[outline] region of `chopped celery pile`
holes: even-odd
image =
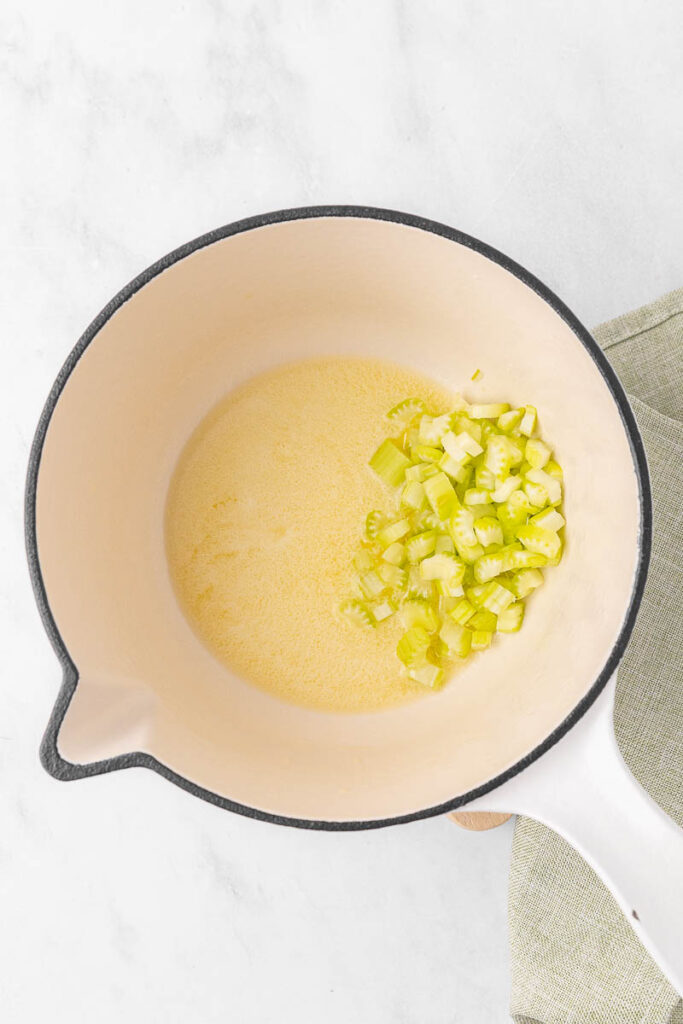
[[[352,594],[339,608],[343,616],[358,628],[374,628],[398,615],[403,630],[396,652],[409,678],[435,690],[443,685],[449,666],[489,647],[498,633],[517,632],[522,626],[527,598],[544,582],[543,570],[559,564],[563,551],[562,471],[549,444],[538,437],[537,411],[532,405],[512,409],[506,402],[471,405],[458,395],[451,414],[432,416],[421,398],[405,398],[386,414],[393,432],[369,459],[369,466],[388,487],[386,509],[369,511],[359,549],[353,561]]]

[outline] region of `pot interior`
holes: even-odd
[[[81,764],[135,750],[148,752],[177,773],[216,794],[273,815],[328,821],[368,820],[406,815],[443,803],[498,776],[543,741],[566,717],[597,679],[615,644],[631,599],[639,549],[640,508],[638,478],[621,414],[595,361],[569,326],[534,290],[501,265],[467,246],[410,224],[358,216],[324,216],[266,224],[207,244],[169,266],[133,294],[102,326],[64,385],[47,430],[37,483],[36,528],[41,570],[52,615],[81,677],[57,740],[63,758]],[[328,714],[283,703],[233,675],[204,648],[179,610],[166,563],[163,526],[166,492],[181,449],[204,415],[229,391],[258,373],[288,361],[331,355],[372,357],[412,367],[474,400],[532,401],[565,472],[567,534],[566,556],[538,594],[522,631],[469,663],[452,686],[415,704],[370,714]],[[484,375],[474,384],[469,377],[478,366]]]

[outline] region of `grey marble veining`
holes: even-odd
[[[30,438],[49,386],[81,330],[119,287],[159,255],[215,225],[267,209],[311,203],[352,202],[400,208],[446,221],[505,250],[552,286],[587,324],[596,323],[681,284],[683,269],[681,12],[677,2],[558,0],[377,0],[360,2],[175,0],[94,4],[81,0],[5,0],[0,11],[0,108],[6,143],[0,167],[0,335],[4,365],[0,411],[0,631],[5,662],[0,697],[0,1017],[15,1024],[50,1018],[56,1024],[172,1024],[356,1022],[360,1024],[489,1024],[507,1019],[506,881],[511,829],[471,836],[440,820],[358,835],[309,834],[247,821],[193,800],[157,777],[138,770],[64,786],[47,777],[37,763],[37,746],[58,685],[58,668],[34,610],[24,564],[21,493]]]

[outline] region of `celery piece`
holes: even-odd
[[[554,508],[545,508],[540,512],[531,517],[530,524],[534,525],[556,532],[565,525],[565,518]]]
[[[410,533],[411,527],[409,520],[404,518],[383,527],[376,536],[377,543],[383,548],[387,548],[392,544]]]
[[[466,658],[470,652],[472,633],[456,622],[445,620],[439,632],[439,637],[445,645],[450,655],[460,658]]]
[[[517,632],[521,627],[524,615],[524,604],[519,601],[510,605],[498,614],[497,627],[497,632]]]
[[[402,505],[415,510],[420,509],[426,505],[426,497],[423,484],[417,481],[411,480],[405,486],[401,495],[401,503]]]
[[[544,555],[527,550],[515,552],[512,556],[511,563],[511,569],[514,571],[525,569],[533,569],[542,568],[548,565],[548,558]]]
[[[369,465],[380,479],[389,486],[396,487],[404,480],[405,471],[411,464],[410,460],[399,448],[393,440],[387,439],[379,447],[369,461]]]
[[[406,554],[405,545],[397,541],[389,545],[383,553],[381,559],[387,562],[399,566],[405,562]]]
[[[411,457],[418,462],[438,463],[444,453],[440,448],[419,444],[411,448]]]
[[[386,414],[386,418],[392,422],[395,422],[407,424],[412,422],[418,415],[423,415],[426,411],[425,402],[419,398],[412,397],[404,399],[398,403]]]
[[[466,589],[466,595],[469,602],[477,608],[480,608],[484,593],[485,593],[487,584],[477,584]]]
[[[515,409],[501,414],[498,418],[497,423],[498,428],[506,433],[510,432],[520,425],[523,415],[523,409]]]
[[[438,417],[423,415],[420,420],[419,428],[420,445],[435,446],[440,445],[442,436],[451,428],[451,414],[446,414]]]
[[[457,462],[454,458],[445,451],[438,462],[439,469],[446,473],[458,483],[462,483],[467,479],[468,470],[465,464]]]
[[[434,689],[438,689],[444,681],[445,675],[444,671],[441,667],[434,663],[426,660],[424,664],[410,668],[408,672],[409,679]]]
[[[491,494],[492,501],[496,503],[502,503],[508,500],[513,493],[522,485],[523,481],[521,477],[516,475],[510,475],[495,487]]]
[[[351,599],[345,601],[341,604],[339,609],[344,618],[352,624],[359,627],[374,627],[374,622],[373,617],[365,604],[359,600]]]
[[[474,518],[471,512],[467,509],[461,508],[454,513],[449,521],[448,527],[457,549],[461,546],[468,548],[473,547],[477,545],[477,539],[474,529]]]
[[[547,474],[558,480],[562,481],[563,477],[563,473],[562,469],[558,463],[551,459],[544,468]]]
[[[472,632],[471,646],[471,650],[476,651],[483,650],[489,647],[492,641],[493,631],[477,630]]]
[[[386,599],[371,606],[371,613],[377,623],[381,622],[392,616],[396,611],[396,607]]]
[[[540,484],[528,479],[523,484],[523,489],[532,505],[538,508],[543,508],[549,501],[549,495],[545,488]]]
[[[430,632],[437,631],[439,624],[439,619],[435,609],[431,602],[426,599],[417,597],[410,599],[404,601],[401,610],[401,618],[406,629],[418,626]]]
[[[365,533],[368,539],[374,540],[379,532],[387,521],[387,517],[381,512],[377,510],[373,510],[366,516]]]
[[[491,554],[483,554],[474,564],[473,570],[475,580],[479,583],[483,583],[487,582],[506,570],[506,557],[498,552]]]
[[[491,495],[489,491],[482,488],[469,488],[464,495],[464,504],[469,506],[476,505],[489,505]]]
[[[416,563],[434,553],[436,544],[437,535],[435,530],[429,530],[411,536],[406,542],[406,551],[409,562]]]
[[[455,578],[448,580],[435,580],[435,586],[438,594],[445,599],[456,599],[464,595],[464,590],[461,582],[456,582]]]
[[[496,487],[496,481],[491,471],[487,469],[483,463],[475,467],[475,487],[490,491],[494,490]]]
[[[386,584],[375,570],[371,570],[360,575],[358,580],[361,592],[368,599],[373,599],[379,596],[385,589]]]
[[[493,419],[497,418],[505,413],[509,411],[509,404],[505,403],[490,403],[488,404],[477,404],[470,407],[469,415],[471,419],[477,420],[486,419]]]
[[[430,463],[418,463],[407,468],[405,472],[406,481],[412,481],[423,482],[428,476],[433,475],[438,471],[434,465]]]
[[[377,573],[382,581],[389,586],[400,588],[404,588],[407,580],[407,575],[406,571],[397,565],[389,563],[383,563],[377,568]]]
[[[470,458],[476,457],[483,453],[483,449],[476,438],[467,430],[463,430],[459,433],[450,430],[443,435],[441,443],[445,451],[457,462],[463,462]]]
[[[446,534],[438,534],[435,547],[435,554],[448,553],[454,554],[455,551],[454,544],[451,537]]]
[[[506,436],[495,434],[488,438],[486,448],[485,464],[496,480],[497,484],[501,484],[510,472],[512,464],[512,457]]]
[[[482,546],[486,548],[493,544],[503,544],[504,539],[501,524],[497,519],[490,515],[477,519],[474,523],[474,531],[478,541]]]
[[[493,579],[488,585],[486,590],[482,596],[482,607],[498,616],[504,609],[508,607],[514,602],[515,596],[507,587],[503,586]]]
[[[353,559],[353,564],[356,570],[360,573],[364,572],[372,568],[375,564],[375,558],[367,548],[361,548]]]
[[[507,439],[508,449],[510,453],[511,461],[512,468],[518,467],[524,462],[524,447],[522,443],[513,437],[508,437]]]
[[[455,555],[443,552],[424,559],[420,562],[420,574],[424,580],[447,580],[458,584],[462,583],[465,573],[465,566]]]
[[[464,597],[449,613],[451,618],[461,625],[465,625],[472,617],[476,611],[475,607]]]
[[[434,601],[436,596],[434,583],[423,579],[420,574],[419,565],[412,565],[408,571],[408,584],[405,593],[406,599],[423,598],[430,601]]]
[[[543,584],[544,580],[542,573],[538,569],[530,568],[519,570],[509,579],[508,584],[517,598],[521,601],[535,589]]]
[[[400,660],[408,667],[412,667],[424,661],[431,644],[431,638],[429,634],[423,627],[416,626],[408,629],[399,640],[397,647],[397,654]]]
[[[528,524],[519,528],[517,532],[518,539],[522,542],[526,549],[536,554],[543,555],[547,558],[554,558],[561,549],[561,541],[557,534],[547,529],[532,524]]]
[[[491,504],[484,504],[482,505],[469,506],[469,510],[471,511],[475,522],[482,518],[488,517],[491,518],[496,518],[496,508]]]
[[[425,481],[423,485],[429,503],[441,520],[445,520],[454,514],[458,506],[458,500],[452,485],[446,474],[440,473]]]
[[[544,488],[548,495],[549,500],[552,505],[560,502],[562,498],[562,484],[559,480],[540,469],[533,468],[527,471],[526,476],[527,480]]]
[[[497,616],[492,612],[487,609],[480,608],[468,622],[468,628],[475,630],[483,630],[492,632],[496,632],[497,622]]]
[[[537,411],[535,407],[528,405],[524,409],[524,413],[520,425],[520,429],[521,433],[528,437],[532,435],[536,427],[537,421]]]
[[[457,553],[466,565],[472,565],[485,554],[483,547],[479,544],[469,546],[456,543],[456,549]]]
[[[542,469],[549,461],[551,454],[551,449],[542,441],[531,437],[526,444],[524,452],[524,457],[531,467],[537,469]]]

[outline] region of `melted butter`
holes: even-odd
[[[394,649],[402,628],[396,620],[363,631],[340,620],[336,608],[349,595],[350,567],[368,510],[387,506],[388,492],[367,467],[368,458],[387,434],[386,410],[405,397],[419,394],[439,413],[449,407],[449,394],[429,379],[407,369],[378,361],[341,358],[300,361],[255,377],[231,393],[203,420],[182,452],[170,486],[166,515],[167,555],[175,590],[186,617],[211,652],[235,673],[279,698],[317,709],[332,711],[367,711],[394,706],[426,692],[402,678]]]

